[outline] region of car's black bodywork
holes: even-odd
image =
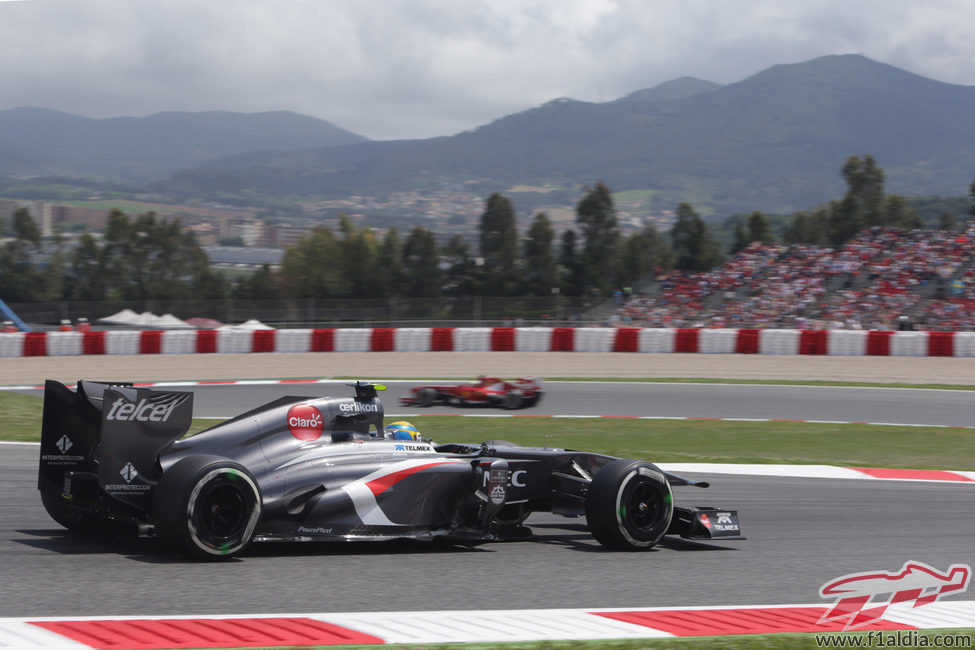
[[[708,486],[665,473],[651,463],[571,450],[523,447],[499,441],[470,445],[391,440],[383,438],[383,407],[373,384],[356,383],[354,396],[333,398],[283,397],[188,437],[183,437],[192,420],[192,392],[161,391],[80,380],[75,391],[52,380],[46,382],[38,485],[46,509],[56,521],[71,529],[97,528],[110,521],[132,523],[144,537],[159,534],[190,555],[206,558],[232,557],[254,540],[318,541],[444,538],[463,543],[531,537],[523,522],[532,512],[545,511],[567,516],[586,516],[592,534],[604,545],[624,549],[650,548],[668,533],[696,539],[740,538],[737,512],[715,508],[674,507],[671,485]]]

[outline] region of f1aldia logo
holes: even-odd
[[[323,417],[320,411],[314,406],[310,404],[296,404],[291,407],[287,414],[287,422],[290,433],[296,438],[303,441],[314,441],[321,437],[324,428]]]
[[[843,631],[861,627],[881,619],[888,606],[903,603],[913,603],[913,607],[919,607],[936,601],[946,595],[963,592],[967,589],[971,576],[971,569],[969,565],[958,564],[950,565],[945,573],[918,561],[908,561],[897,572],[873,571],[844,575],[823,584],[819,591],[820,597],[836,599],[832,606],[822,617],[818,623],[844,622]]]

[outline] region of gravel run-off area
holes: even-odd
[[[415,378],[472,378],[482,374],[507,378],[529,376],[541,378],[671,378],[744,379],[788,381],[819,380],[853,382],[975,385],[975,358],[927,357],[788,356],[784,355],[598,353],[565,352],[545,353],[499,352],[469,353],[461,352],[385,353],[356,353],[137,355],[106,355],[6,358],[0,359],[0,386],[41,385],[46,378],[72,383],[78,379],[143,382],[307,378],[353,378],[376,379]]]

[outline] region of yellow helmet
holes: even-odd
[[[412,440],[416,441],[421,439],[421,435],[417,428],[407,421],[396,421],[385,427],[385,433],[387,437],[397,440]]]

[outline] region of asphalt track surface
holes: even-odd
[[[513,413],[523,415],[599,415],[706,418],[757,418],[975,427],[975,393],[970,391],[857,387],[631,382],[545,382],[546,393],[541,403],[535,407],[506,412],[490,407],[460,408],[444,405],[425,408],[400,405],[400,398],[409,394],[409,389],[424,383],[393,379],[381,395],[387,415],[420,415]],[[228,418],[281,396],[344,396],[352,393],[345,381],[309,384],[199,385],[173,386],[170,390],[186,390],[194,393],[194,413],[196,417]],[[40,396],[43,391],[25,391]]]
[[[544,399],[535,407],[506,412],[524,415],[598,415],[719,418],[755,418],[850,421],[975,427],[975,393],[967,391],[911,389],[729,384],[673,384],[649,382],[632,383],[546,382]],[[191,386],[194,392],[195,412],[199,417],[228,417],[263,403],[269,396],[296,395],[319,396],[323,395],[342,396],[350,394],[351,389],[342,382],[308,385]],[[428,408],[401,406],[399,400],[422,382],[392,381],[382,396],[387,414],[480,414],[505,412],[489,407],[460,408],[442,405]]]
[[[592,540],[582,520],[536,515],[530,518],[539,541],[494,543],[468,549],[417,543],[255,545],[240,559],[224,563],[194,563],[159,548],[154,541],[82,537],[67,533],[47,518],[35,489],[36,446],[4,444],[0,458],[0,489],[3,493],[0,546],[3,586],[0,616],[154,615],[480,609],[732,605],[818,602],[819,585],[843,574],[878,569],[894,571],[909,559],[944,568],[953,563],[972,563],[975,519],[970,515],[974,493],[970,485],[887,481],[765,478],[713,476],[710,489],[678,488],[676,501],[701,505],[717,504],[739,508],[747,540],[710,544],[675,540],[643,553],[607,551]]]
[[[37,446],[4,444],[0,448],[0,565],[4,577],[0,616],[152,615],[422,610],[737,605],[817,602],[819,585],[845,573],[898,569],[908,559],[939,567],[974,561],[975,518],[970,516],[974,494],[972,485],[890,481],[803,479],[695,475],[712,481],[711,489],[677,488],[676,502],[738,508],[747,540],[708,544],[675,540],[643,554],[604,550],[589,535],[582,520],[536,515],[529,519],[538,541],[487,544],[471,549],[405,543],[357,544],[256,545],[240,560],[214,564],[191,563],[147,540],[81,537],[65,532],[45,515],[36,490]],[[776,417],[780,408],[788,419],[896,421],[972,426],[971,394],[936,391],[862,391],[842,400],[839,394],[810,397],[822,389],[806,387],[787,393],[741,393],[741,386],[644,385],[645,392],[622,397],[620,386],[598,384],[599,390],[610,389],[598,404],[571,395],[564,398],[576,415],[583,406],[604,415],[625,415],[620,409],[651,407],[655,416],[730,417]],[[227,415],[275,396],[270,386],[200,389],[196,409],[213,407],[215,416]],[[468,412],[452,409],[411,411],[392,405],[397,392],[409,385],[396,383],[387,396],[387,413]],[[562,408],[553,387],[544,402],[530,412],[540,414]],[[919,413],[931,399],[947,399],[925,416]],[[753,403],[754,411],[730,412],[743,403]],[[944,422],[928,421],[939,413],[949,418]],[[312,388],[308,394],[323,394],[318,384]],[[831,412],[814,412],[826,403]]]

